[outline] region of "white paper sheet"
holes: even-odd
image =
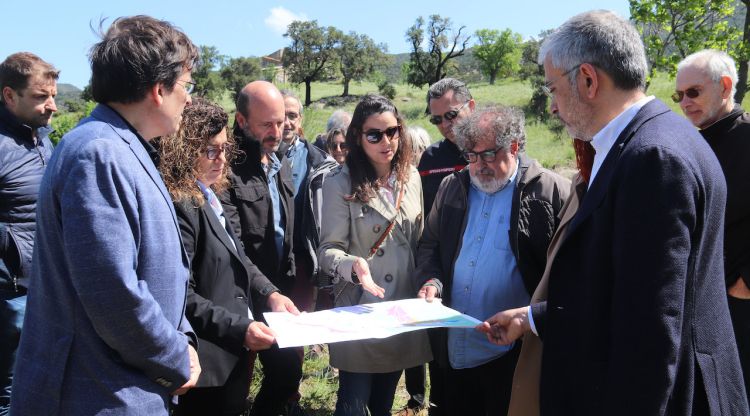
[[[295,316],[287,312],[266,312],[264,316],[269,325],[277,334],[276,339],[280,348],[374,338],[384,338],[405,332],[429,328],[445,327],[462,328],[472,328],[482,322],[443,305],[437,299],[430,303],[418,298],[402,300],[343,307],[311,313],[305,313]]]

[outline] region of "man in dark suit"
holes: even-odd
[[[550,268],[548,302],[498,313],[480,326],[495,342],[506,343],[533,328],[543,339],[540,405],[542,415],[748,415],[748,408],[723,283],[722,241],[726,188],[719,164],[705,141],[686,120],[672,112],[661,102],[644,94],[647,67],[644,49],[638,33],[629,22],[607,11],[594,11],[575,16],[544,40],[539,56],[547,81],[543,89],[552,97],[551,111],[560,118],[572,136],[591,143],[596,151],[589,187]]]

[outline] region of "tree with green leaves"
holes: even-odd
[[[739,0],[740,4],[744,5],[744,17],[737,20],[739,24],[737,28],[742,31],[742,35],[741,40],[738,45],[734,48],[734,53],[730,52],[737,62],[738,66],[738,82],[736,88],[735,101],[741,103],[743,100],[748,88],[748,61],[750,61],[750,0]],[[740,16],[735,15],[736,18]]]
[[[287,72],[291,81],[297,83],[305,83],[305,107],[311,103],[311,82],[323,79],[328,74],[336,59],[336,48],[342,36],[341,32],[333,27],[320,27],[317,21],[295,21],[290,24],[284,36],[291,40],[291,45],[284,50],[283,59],[283,65]]]
[[[732,42],[739,38],[739,31],[729,23],[728,18],[733,15],[736,3],[732,0],[629,0],[631,16],[642,35],[646,49],[650,71],[649,78],[658,70],[667,72],[671,75],[675,75],[677,63],[691,53],[706,48],[726,50]]]
[[[491,85],[494,85],[495,81],[498,76],[505,77],[511,76],[518,71],[522,39],[522,35],[513,32],[509,29],[502,31],[491,29],[481,29],[475,32],[478,43],[473,49],[473,55],[479,62],[482,73],[488,77]]]
[[[224,81],[218,73],[218,69],[225,60],[225,56],[221,55],[215,46],[200,45],[199,47],[200,51],[200,60],[198,65],[193,69],[192,74],[193,80],[196,84],[195,90],[193,94],[215,100],[223,94],[226,88]]]
[[[224,63],[219,72],[220,78],[223,80],[225,87],[231,91],[234,99],[241,89],[250,82],[257,80],[262,78],[261,68],[260,63],[258,58],[244,57],[239,57],[230,59]]]
[[[406,38],[411,46],[410,60],[407,64],[407,83],[420,88],[426,84],[431,85],[447,75],[447,64],[453,59],[464,54],[471,36],[463,33],[467,26],[461,26],[457,31],[453,29],[453,24],[449,18],[443,18],[438,15],[431,15],[426,25],[423,17],[417,18],[415,24],[406,31]],[[425,41],[425,31],[427,38],[427,49],[422,48]]]
[[[360,35],[351,31],[348,35],[341,35],[340,43],[336,50],[338,55],[339,69],[341,73],[344,90],[341,97],[345,97],[349,95],[349,83],[353,80],[359,81],[365,79],[371,75],[377,68],[385,65],[387,58],[386,54],[387,46],[383,44],[377,45],[371,38],[364,34]]]

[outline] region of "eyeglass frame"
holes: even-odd
[[[234,148],[234,144],[229,143],[225,143],[219,146],[213,145],[206,145],[202,152],[208,160],[214,160],[218,158],[221,153],[225,153],[226,154],[231,153]],[[212,152],[216,152],[212,158],[211,154]]]
[[[446,112],[442,115],[430,115],[428,120],[432,124],[437,126],[443,123],[443,119],[449,121],[453,121],[458,115],[461,110],[468,105],[471,100],[466,100],[462,105],[455,109],[452,109]]]
[[[498,147],[493,150],[487,150],[480,152],[466,151],[462,152],[462,155],[467,162],[471,164],[478,162],[480,159],[485,162],[490,163],[494,162],[497,158],[497,153],[500,151],[505,149],[501,147]],[[472,156],[474,160],[472,162]]]
[[[287,119],[291,121],[292,122],[294,122],[302,117],[302,115],[301,113],[289,112],[285,112],[285,119]],[[294,117],[290,117],[289,115],[293,113]]]
[[[566,76],[572,72],[580,68],[583,63],[579,63],[568,70],[564,72],[553,80],[548,81],[543,84],[540,88],[545,95],[550,98],[554,98],[554,91],[550,87],[556,83],[557,81]]]
[[[399,124],[396,126],[390,127],[383,130],[372,129],[368,131],[362,133],[368,143],[373,144],[378,144],[383,140],[384,136],[388,136],[389,142],[400,138],[402,126]],[[368,137],[371,135],[378,137],[374,140],[372,140]],[[391,134],[387,133],[392,130]]]
[[[677,90],[670,96],[674,103],[678,103],[682,102],[685,96],[691,99],[698,98],[702,93],[701,89],[695,87],[691,87],[681,91]]]
[[[189,80],[178,80],[175,82],[179,83],[183,83],[185,84],[181,84],[187,94],[191,94],[194,91],[197,84],[195,81]]]

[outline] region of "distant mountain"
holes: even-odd
[[[477,82],[485,80],[479,70],[478,64],[473,55],[473,48],[468,48],[463,55],[448,62],[455,64],[447,70],[448,76],[456,77],[466,82]],[[399,54],[393,54],[389,55],[391,59],[391,63],[383,72],[387,80],[392,83],[405,83],[405,78],[402,69],[403,65],[410,60],[410,53],[403,53]]]
[[[81,103],[81,98],[80,98],[82,90],[75,86],[71,84],[61,83],[57,83],[57,95],[55,98],[56,104],[59,111],[66,111],[70,110],[70,104],[75,105]]]

